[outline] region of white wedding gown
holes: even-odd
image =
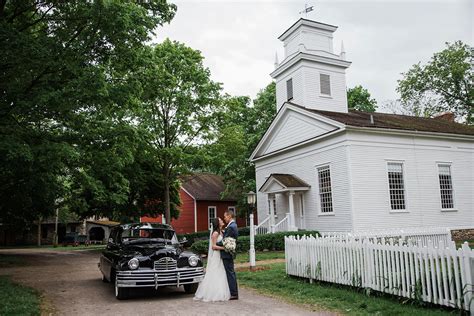
[[[230,291],[228,285],[226,273],[219,250],[212,250],[210,245],[208,253],[208,258],[205,277],[201,283],[200,283],[194,298],[196,300],[201,300],[205,302],[225,301],[230,299]],[[222,241],[222,236],[218,236],[217,242]]]

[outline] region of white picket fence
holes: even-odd
[[[427,246],[429,242],[436,246],[441,242],[448,246],[454,246],[454,243],[451,239],[451,229],[444,227],[425,227],[421,228],[408,228],[398,229],[382,230],[360,231],[354,233],[342,232],[323,232],[320,234],[324,237],[329,237],[344,240],[351,239],[355,239],[359,240],[368,239],[374,242],[379,242],[381,238],[392,238],[397,241],[401,239],[405,242],[411,239],[415,243],[420,246]]]
[[[425,246],[419,246],[410,241],[404,243],[401,239],[396,244],[393,239],[387,240],[383,237],[378,243],[367,239],[362,240],[348,239],[343,241],[335,238],[306,236],[300,237],[291,236],[285,238],[286,274],[316,280],[366,288],[399,296],[467,310],[474,310],[472,287],[473,281],[474,253],[466,242],[461,248],[457,249],[451,244],[447,247],[441,240],[437,248],[430,242]]]

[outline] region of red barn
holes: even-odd
[[[178,234],[189,233],[208,230],[211,218],[219,217],[223,218],[224,211],[231,209],[237,214],[236,210],[237,199],[233,198],[220,198],[225,189],[225,185],[221,176],[208,173],[198,173],[184,178],[180,190],[181,205],[179,218],[172,220],[171,224]],[[149,217],[141,217],[141,222],[162,222],[161,216],[155,218]],[[246,219],[237,217],[237,224],[240,228],[246,226]]]

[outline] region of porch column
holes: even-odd
[[[274,194],[269,194],[268,197],[269,202],[270,206],[270,231],[273,233],[275,229],[274,230],[275,224],[275,213],[274,202],[275,198],[276,198]]]
[[[296,231],[297,229],[295,225],[295,220],[294,201],[294,197],[295,193],[294,191],[290,191],[289,194],[289,212],[290,214],[288,226],[290,231]]]

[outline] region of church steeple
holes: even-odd
[[[301,18],[282,34],[279,38],[284,44],[285,52],[284,58],[270,75],[276,80],[277,106],[278,110],[287,100],[308,108],[331,111],[348,112],[347,105],[345,70],[351,63],[345,60],[345,52],[343,44],[339,55],[333,53],[333,33],[337,30],[335,26]]]

